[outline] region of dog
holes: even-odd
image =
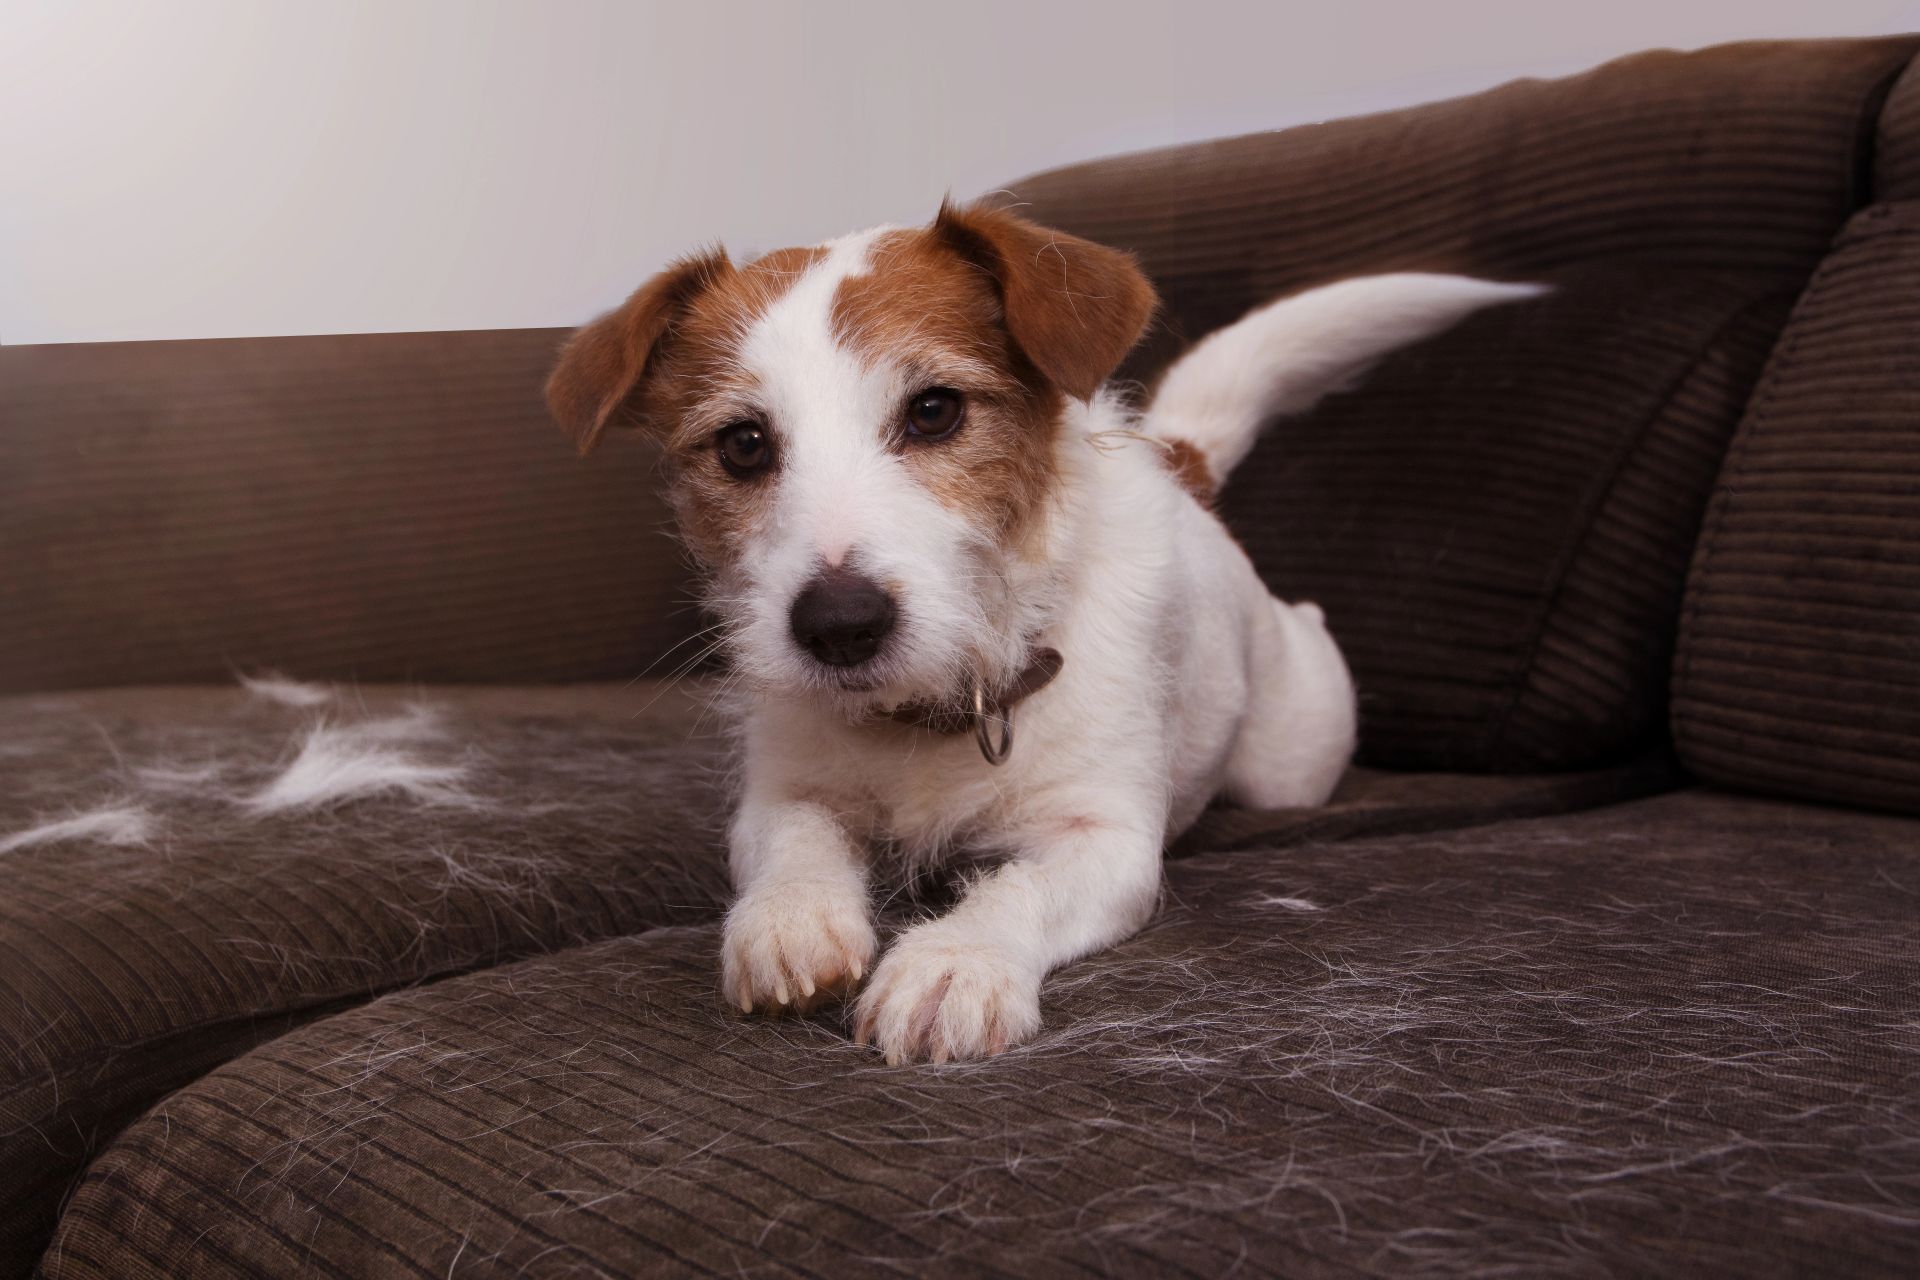
[[[857,991],[854,1036],[895,1063],[993,1056],[1039,1030],[1041,983],[1050,971],[1138,932],[1159,901],[1164,846],[1216,798],[1256,807],[1322,805],[1356,747],[1355,689],[1319,608],[1275,599],[1209,503],[1269,419],[1309,408],[1395,349],[1438,332],[1478,309],[1534,295],[1536,287],[1422,273],[1350,278],[1270,304],[1204,339],[1168,371],[1144,414],[1106,384],[1154,315],[1157,294],[1131,256],[991,207],[943,204],[930,226],[878,229],[736,265],[719,249],[679,260],[566,342],[547,387],[550,410],[584,454],[610,427],[637,427],[659,442],[678,533],[699,566],[744,698],[742,787],[728,837],[735,900],[723,924],[721,992],[743,1012],[807,1011]],[[877,881],[963,851],[994,858],[946,914],[906,927],[881,957],[873,899]]]

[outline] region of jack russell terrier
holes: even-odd
[[[809,1010],[859,987],[854,1038],[876,1044],[890,1063],[990,1056],[1035,1034],[1042,980],[1052,969],[1133,935],[1156,909],[1164,845],[1217,797],[1259,807],[1321,805],[1331,794],[1355,747],[1356,708],[1350,674],[1317,606],[1278,601],[1208,504],[1268,419],[1305,410],[1395,348],[1438,332],[1476,309],[1532,296],[1538,287],[1401,273],[1345,280],[1267,305],[1202,341],[1168,372],[1144,414],[1103,386],[1146,327],[1157,296],[1130,256],[990,208],[944,206],[929,227],[880,229],[735,265],[717,249],[676,263],[568,341],[547,389],[551,410],[584,453],[611,426],[636,426],[659,441],[680,535],[702,569],[745,700],[743,787],[729,833],[735,901],[724,923],[721,989],[743,1011]],[[962,850],[999,859],[945,915],[907,927],[879,960],[871,884]]]

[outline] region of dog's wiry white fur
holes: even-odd
[[[1039,985],[1051,969],[1131,935],[1157,902],[1163,845],[1219,794],[1253,806],[1319,805],[1331,794],[1355,745],[1355,691],[1318,607],[1276,601],[1224,526],[1180,488],[1152,438],[1193,440],[1222,479],[1272,414],[1305,409],[1395,348],[1443,329],[1477,308],[1530,296],[1536,290],[1445,276],[1403,275],[1344,282],[1265,307],[1198,348],[1138,422],[1113,392],[1067,403],[1055,439],[1057,477],[1034,539],[1012,551],[927,490],[885,440],[889,419],[913,388],[913,371],[837,343],[830,310],[840,282],[867,269],[872,232],[839,242],[755,323],[741,354],[781,432],[782,466],[772,512],[717,592],[747,695],[743,793],[730,836],[737,900],[724,930],[723,990],[743,1008],[783,1006],[830,982],[868,975],[857,1024],[892,1059],[981,1057],[1028,1037],[1040,1026]],[[865,687],[838,689],[792,640],[787,612],[810,574],[850,558],[896,592],[902,620]],[[988,766],[970,736],[939,737],[861,713],[947,691],[967,672],[1004,684],[1039,642],[1067,657],[1059,678],[1017,708],[1016,752],[1004,768]],[[1005,855],[946,915],[908,928],[875,967],[869,849],[913,865],[963,845]]]

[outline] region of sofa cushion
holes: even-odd
[[[722,751],[709,686],[590,686],[567,689],[340,689],[264,681],[250,694],[228,689],[149,689],[0,700],[0,874],[0,1161],[11,1173],[0,1204],[0,1277],[25,1270],[46,1238],[62,1195],[95,1149],[163,1094],[292,1027],[389,990],[576,942],[715,917],[724,898]],[[1673,764],[1657,756],[1624,768],[1523,780],[1357,772],[1327,808],[1286,811],[1210,810],[1180,852],[1257,842],[1269,847],[1364,832],[1459,827],[1516,813],[1561,812],[1673,785]],[[395,787],[356,790],[347,756],[379,764]]]
[[[1415,268],[1547,281],[1559,291],[1545,302],[1489,313],[1383,367],[1356,391],[1272,430],[1230,482],[1222,509],[1278,595],[1318,600],[1353,666],[1362,698],[1362,759],[1396,768],[1520,771],[1617,760],[1665,734],[1667,681],[1687,559],[1723,448],[1792,299],[1866,189],[1879,105],[1917,43],[1902,40],[1738,45],[1689,54],[1642,54],[1566,80],[1521,82],[1454,103],[1075,166],[1015,184],[1030,215],[1137,252],[1166,299],[1167,329],[1129,367],[1146,380],[1182,345],[1276,295],[1353,273]]]
[[[227,680],[232,670],[276,666],[303,676],[382,681],[573,681],[631,676],[699,628],[683,565],[660,535],[669,515],[651,480],[653,452],[626,438],[584,464],[550,422],[540,393],[564,330],[501,331],[0,347],[0,603],[8,641],[0,652],[0,691]]]
[[[1137,939],[1060,973],[1045,989],[1047,1027],[1035,1042],[985,1064],[891,1068],[849,1043],[838,1020],[754,1022],[723,1011],[711,990],[712,926],[659,930],[402,993],[291,1033],[170,1098],[102,1154],[75,1195],[44,1265],[47,1277],[168,1275],[759,1272],[818,1275],[1619,1274],[1908,1275],[1920,1208],[1912,1155],[1920,1146],[1920,967],[1908,943],[1920,925],[1910,857],[1920,825],[1696,791],[1560,818],[1427,835],[1196,857],[1173,866],[1168,910]]]
[[[1882,200],[1904,200],[1920,197],[1920,61],[1909,64],[1891,89],[1882,112],[1875,144],[1873,180],[1875,197]]]
[[[1227,486],[1221,508],[1267,580],[1284,598],[1317,600],[1357,677],[1363,760],[1395,768],[1516,771],[1590,766],[1620,759],[1666,737],[1665,694],[1675,626],[1691,548],[1723,450],[1798,284],[1782,278],[1693,271],[1611,268],[1565,273],[1549,299],[1482,316],[1381,366],[1362,392],[1337,398],[1309,417],[1278,423]]]
[[[1702,776],[1734,785],[1818,799],[1920,812],[1920,383],[1913,352],[1920,325],[1920,200],[1877,205],[1852,220],[1798,305],[1728,455],[1694,559],[1675,669],[1674,735],[1686,763]]]
[[[568,690],[345,691],[270,682],[256,695],[229,689],[152,689],[0,700],[0,1168],[0,1276],[23,1273],[42,1247],[61,1197],[97,1146],[163,1094],[291,1026],[392,989],[571,944],[717,915],[724,898],[724,865],[713,855],[721,820],[720,745],[713,733],[693,734],[705,704],[697,694],[647,685]]]

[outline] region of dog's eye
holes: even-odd
[[[749,420],[743,420],[724,427],[717,435],[717,446],[723,466],[736,478],[745,478],[764,469],[772,460],[772,445],[767,430],[759,423]]]
[[[911,398],[906,406],[905,427],[909,436],[921,439],[937,439],[951,434],[959,425],[963,416],[964,405],[960,393],[949,388],[937,387],[922,392]]]

